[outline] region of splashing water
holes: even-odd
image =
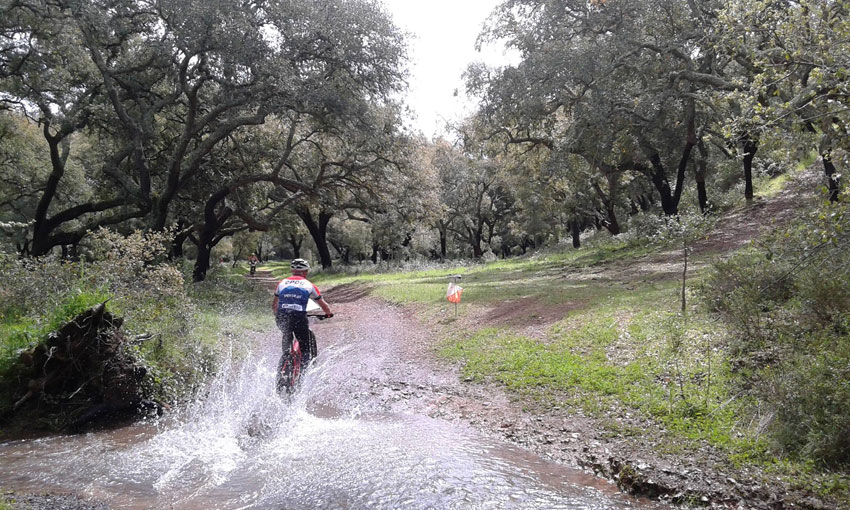
[[[280,397],[274,390],[276,355],[254,356],[228,366],[212,382],[205,396],[183,410],[177,418],[154,425],[137,425],[113,431],[0,444],[0,485],[21,491],[73,491],[107,501],[112,508],[238,509],[247,508],[329,508],[598,509],[629,508],[638,504],[599,481],[544,460],[512,446],[486,438],[457,424],[415,415],[362,415],[357,411],[342,412],[316,402],[335,370],[349,358],[348,346],[326,348],[303,378],[298,392],[290,399]]]

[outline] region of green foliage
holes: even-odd
[[[848,208],[844,205],[824,205],[806,214],[792,226],[775,233],[757,246],[716,264],[701,290],[704,302],[723,319],[729,330],[729,351],[739,386],[772,408],[773,419],[768,424],[776,448],[788,454],[829,466],[850,466],[850,383],[850,240]]]

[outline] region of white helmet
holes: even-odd
[[[309,271],[310,267],[309,263],[305,260],[300,258],[297,258],[291,261],[290,266],[291,270],[305,270]]]

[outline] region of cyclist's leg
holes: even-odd
[[[282,353],[277,368],[277,376],[276,386],[279,392],[290,382],[283,380],[282,375],[284,364],[290,357],[290,351],[292,344],[293,332],[292,325],[293,327],[292,314],[286,311],[279,311],[276,315],[276,322],[282,334]]]
[[[306,366],[309,362],[311,358],[311,348],[309,323],[306,314],[293,314],[292,321],[292,330],[300,345],[300,349],[302,353],[302,366]]]

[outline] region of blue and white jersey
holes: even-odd
[[[303,276],[292,276],[279,282],[275,291],[275,295],[278,299],[278,311],[287,310],[306,312],[308,302],[311,298],[315,300],[321,298],[321,294],[318,288]]]

